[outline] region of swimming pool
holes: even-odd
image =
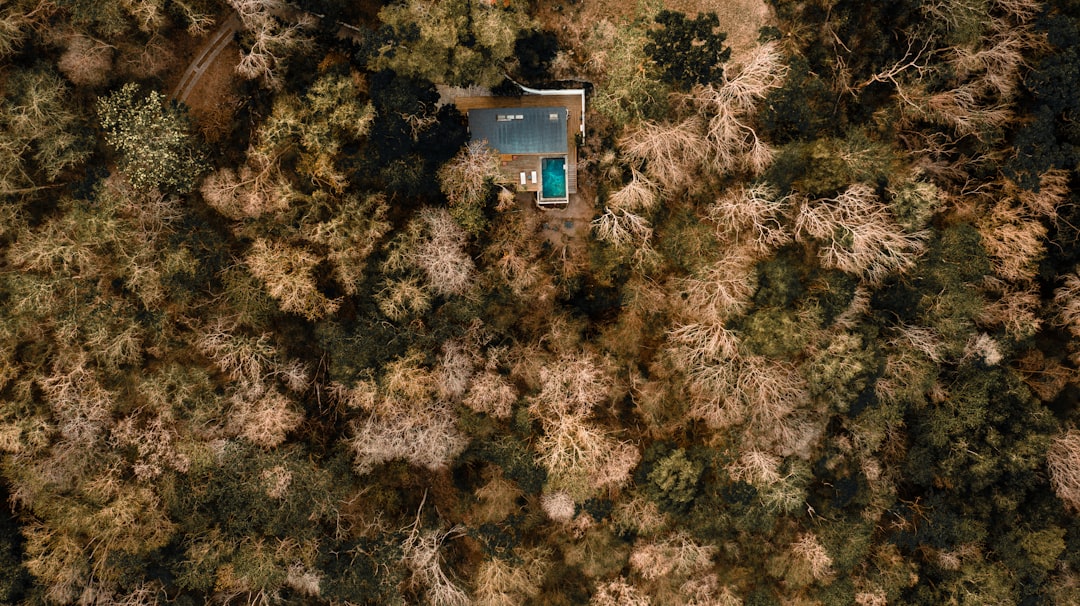
[[[542,158],[542,199],[566,199],[566,166],[564,157]]]

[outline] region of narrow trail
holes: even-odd
[[[220,53],[232,40],[234,34],[240,29],[241,23],[239,16],[234,12],[226,19],[222,23],[212,36],[203,46],[200,52],[187,68],[172,94],[172,98],[181,102],[186,102],[202,76]]]
[[[234,34],[241,29],[242,23],[237,13],[233,12],[222,23],[210,39],[205,42],[195,59],[191,62],[171,95],[177,101],[186,102],[197,85],[200,79],[215,59],[230,42]],[[304,15],[312,16],[317,20],[322,20],[326,16],[306,11],[288,3],[286,3],[275,12],[278,17],[288,20],[295,20]],[[336,33],[338,38],[349,40],[360,40],[363,29],[339,21],[334,23],[340,27]]]

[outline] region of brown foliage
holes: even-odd
[[[1047,464],[1050,476],[1051,485],[1059,498],[1074,512],[1080,512],[1080,430],[1070,429],[1054,438],[1047,452]]]
[[[286,434],[296,429],[303,420],[304,415],[296,409],[289,398],[273,389],[255,388],[243,388],[234,395],[227,425],[227,430],[234,435],[238,435],[263,448],[273,448],[284,442]]]
[[[113,58],[115,47],[83,35],[77,34],[72,34],[67,43],[67,48],[58,61],[57,67],[72,83],[78,86],[84,86],[95,87],[104,85],[109,81],[113,67]]]
[[[283,211],[288,208],[290,201],[296,195],[289,184],[277,170],[276,164],[265,163],[261,161],[262,157],[249,151],[249,162],[238,171],[228,168],[219,169],[206,177],[200,187],[204,200],[217,211],[234,220],[254,218],[266,213]]]
[[[445,164],[438,172],[440,188],[451,205],[479,206],[484,203],[492,185],[505,187],[511,184],[501,169],[499,157],[484,141],[471,141],[453,158]]]
[[[385,402],[382,412],[374,414],[355,425],[350,445],[354,453],[357,472],[363,474],[370,472],[375,466],[394,459],[401,458],[414,465],[436,470],[444,467],[466,447],[468,440],[456,427],[456,415],[451,407],[441,402],[421,404],[404,401]]]
[[[315,281],[315,267],[321,259],[306,249],[262,238],[255,241],[248,253],[245,260],[252,274],[262,280],[271,296],[278,300],[282,310],[302,315],[310,320],[316,320],[336,311],[341,301],[328,299],[318,288]]]

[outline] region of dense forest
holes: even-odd
[[[686,606],[1080,605],[1080,25],[1078,0],[566,0],[367,0],[0,0],[0,604],[348,604]],[[560,212],[539,210],[505,179],[494,151],[470,140],[466,118],[444,95],[460,88],[520,96],[518,85],[587,88],[586,132],[577,141],[581,201],[593,216],[583,229],[547,237]],[[224,49],[209,63],[197,59],[217,38]]]

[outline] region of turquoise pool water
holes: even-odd
[[[542,198],[547,199],[557,199],[566,197],[566,175],[565,158],[542,158]]]

